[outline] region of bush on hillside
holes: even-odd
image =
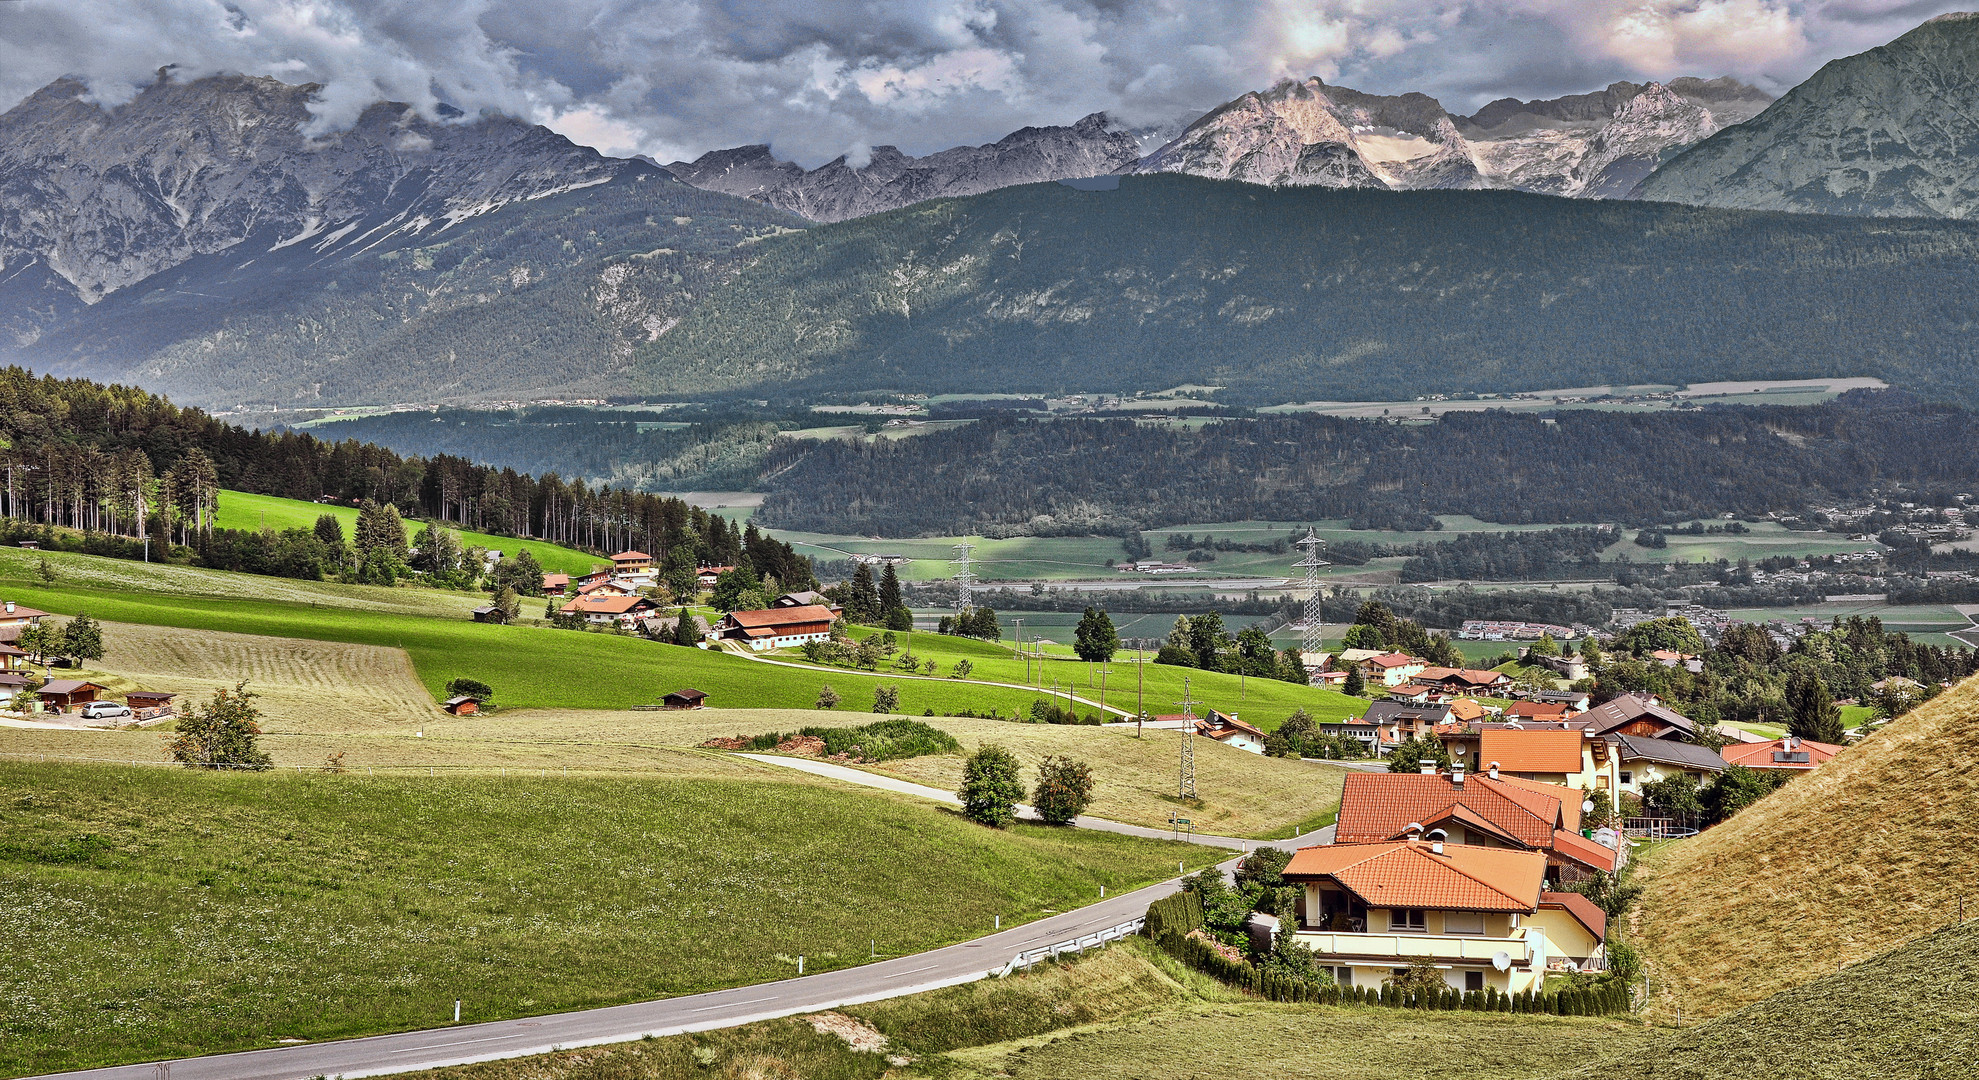
[[[965,817],[993,828],[1004,828],[1014,822],[1016,803],[1026,794],[1016,759],[1007,749],[995,744],[985,744],[967,761],[962,785],[958,792]]]
[[[1094,783],[1092,771],[1085,762],[1055,755],[1046,757],[1040,764],[1038,779],[1031,802],[1045,822],[1050,824],[1068,825],[1090,804]]]

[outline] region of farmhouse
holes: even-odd
[[[698,568],[696,572],[698,585],[702,588],[713,588],[717,581],[720,574],[735,569],[735,567],[726,565],[708,566]]]
[[[1265,733],[1251,725],[1239,721],[1235,715],[1227,715],[1211,709],[1207,718],[1196,719],[1196,729],[1200,735],[1255,754],[1263,754]]]
[[[628,627],[635,625],[642,616],[656,608],[654,602],[646,597],[631,595],[588,595],[574,598],[560,609],[562,614],[582,616],[588,622],[600,625],[616,624]]]
[[[623,574],[651,569],[653,562],[651,555],[634,550],[629,550],[610,556],[615,573]]]
[[[1663,706],[1653,698],[1628,694],[1591,709],[1573,718],[1575,725],[1583,728],[1591,736],[1627,735],[1643,739],[1688,740],[1695,736],[1696,727],[1691,720]]]
[[[1539,912],[1547,864],[1545,856],[1533,851],[1497,849],[1448,843],[1437,829],[1421,835],[1419,825],[1403,841],[1328,845],[1299,849],[1283,871],[1285,881],[1305,887],[1295,941],[1312,949],[1341,985],[1378,985],[1418,956],[1434,960],[1449,985],[1465,992],[1494,987],[1502,993],[1517,993],[1540,986],[1555,952],[1545,931],[1527,920]]]
[[[31,625],[39,625],[40,620],[47,617],[48,613],[17,604],[13,601],[0,602],[0,642],[11,643],[18,640],[22,630]]]
[[[781,594],[770,603],[772,608],[790,608],[810,606],[819,606],[828,607],[835,615],[842,614],[842,607],[832,601],[822,593],[814,591],[800,591]]]
[[[1686,775],[1700,781],[1707,781],[1726,770],[1727,763],[1719,754],[1705,747],[1675,739],[1648,738],[1624,734],[1613,737],[1619,758],[1618,789],[1640,796],[1643,785],[1678,775]]]
[[[544,573],[542,581],[542,591],[547,596],[561,595],[570,589],[571,581],[570,575],[565,573]]]
[[[709,633],[710,641],[731,640],[744,642],[754,651],[797,646],[807,642],[828,640],[834,615],[831,609],[818,605],[731,612],[716,623]]]
[[[448,713],[458,716],[470,716],[475,715],[479,712],[480,704],[475,698],[466,696],[456,696],[445,701],[442,706]]]
[[[1454,694],[1483,694],[1489,696],[1502,696],[1512,685],[1511,677],[1502,672],[1485,669],[1463,669],[1443,667],[1424,667],[1412,676],[1410,684],[1430,687],[1440,692]]]
[[[1353,772],[1346,776],[1336,828],[1336,842],[1346,844],[1389,842],[1407,836],[1410,826],[1441,830],[1450,843],[1542,852],[1548,867],[1548,876],[1561,881],[1573,881],[1596,869],[1613,872],[1620,857],[1617,850],[1580,836],[1580,800],[1565,788],[1503,776],[1471,775],[1458,766],[1447,773],[1399,774]]]
[[[1389,687],[1399,686],[1425,670],[1426,661],[1400,653],[1383,653],[1365,660],[1361,665],[1368,681]]]

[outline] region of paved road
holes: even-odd
[[[656,1001],[527,1018],[452,1026],[397,1034],[57,1074],[67,1080],[304,1080],[318,1076],[353,1079],[546,1053],[550,1051],[721,1028],[911,994],[980,979],[1002,970],[1017,953],[1065,942],[1137,919],[1152,901],[1175,891],[1180,879],[1174,879],[961,944],[861,966],[778,981]],[[957,804],[953,793],[825,763],[760,755],[743,756],[849,782]],[[1080,827],[1165,839],[1163,831],[1082,817]],[[1229,837],[1196,836],[1198,842],[1245,851],[1261,842]],[[1286,841],[1264,843],[1294,847],[1331,841],[1331,827]],[[1233,857],[1219,865],[1228,873],[1238,860]]]

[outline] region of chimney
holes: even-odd
[[[1418,822],[1411,822],[1405,829],[1408,841],[1412,843],[1419,841],[1424,828],[1422,824]]]
[[[1421,775],[1435,775],[1437,772],[1437,766],[1433,760],[1426,760],[1420,763],[1419,771]]]
[[[1495,780],[1499,780],[1499,763],[1494,761],[1489,764],[1488,774],[1490,779]]]
[[[1450,776],[1453,787],[1462,788],[1465,777],[1465,766],[1461,760],[1457,760],[1451,765]]]
[[[1431,849],[1433,854],[1440,855],[1444,854],[1445,844],[1447,837],[1447,832],[1441,828],[1430,831],[1427,835],[1431,842]]]
[[[14,602],[10,600],[5,602],[5,612],[8,614],[14,614],[16,606]]]

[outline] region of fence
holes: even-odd
[[[1062,955],[1075,954],[1139,933],[1145,924],[1144,916],[1096,932],[1063,942],[1019,953],[997,974],[1001,977]]]

